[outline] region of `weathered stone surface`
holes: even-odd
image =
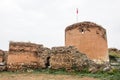
[[[54,47],[52,49],[46,48],[38,44],[23,42],[12,42],[11,44],[10,42],[10,47],[9,52],[3,51],[1,49],[0,53],[2,57],[2,59],[0,65],[0,71],[6,70],[9,71],[27,71],[32,69],[43,68],[60,69],[66,69],[68,71],[75,71],[73,70],[81,71],[85,69],[86,69],[90,72],[94,73],[101,70],[106,70],[106,68],[107,68],[105,64],[97,64],[93,62],[95,61],[90,60],[86,55],[78,51],[77,48],[76,48],[72,46]],[[7,54],[8,53],[10,54]]]
[[[120,70],[120,50],[119,50],[116,48],[110,48],[108,49],[109,51],[110,64],[112,69],[116,69]]]
[[[75,47],[71,46],[67,47],[53,47],[51,51],[50,61],[50,65],[52,69],[61,69],[62,68],[68,70],[77,70],[81,71],[83,69],[88,67],[89,66],[88,61],[89,60],[85,54],[79,52]]]
[[[31,69],[42,68],[46,68],[47,58],[49,56],[48,54],[49,50],[48,48],[44,48],[43,45],[35,44],[36,43],[24,42],[10,42],[9,53],[8,57],[7,66],[8,71],[14,71],[19,70],[23,71],[27,69]]]
[[[9,44],[9,54],[13,53],[11,54],[15,53],[14,54],[17,52],[22,52],[20,53],[24,52],[22,53],[27,52],[34,53],[38,51],[38,49],[43,47],[43,45],[33,43],[29,42],[15,42],[11,41]]]
[[[6,66],[7,58],[7,51],[0,50],[0,71],[2,71],[6,70]]]
[[[107,39],[106,34],[106,30],[102,27],[101,26],[91,22],[79,22],[81,23],[76,23],[67,27],[65,30],[65,45],[68,46],[74,46],[81,52],[86,54],[89,58],[97,63],[106,62],[108,62],[109,61],[108,52]]]
[[[5,71],[6,69],[6,65],[2,66],[0,66],[0,71]]]
[[[0,62],[4,61],[3,60],[3,57],[4,53],[1,49],[0,52]]]
[[[38,63],[38,66],[42,68],[47,68],[49,66],[49,62],[50,54],[51,50],[48,48],[40,48],[36,54],[38,61],[37,59]]]
[[[91,60],[89,60],[89,64],[88,71],[92,73],[95,73],[101,71],[109,71],[111,68],[109,63],[108,62],[104,62],[101,64],[99,64]]]

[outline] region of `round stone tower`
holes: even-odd
[[[84,53],[92,60],[98,63],[101,62],[105,62],[109,61],[108,52],[107,39],[106,34],[106,30],[102,27],[101,26],[91,22],[79,22],[81,23],[76,23],[69,26],[65,29],[65,45],[68,46],[75,46],[80,52]]]

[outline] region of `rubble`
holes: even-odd
[[[111,68],[110,64],[108,63],[110,62],[104,62],[101,64],[99,64],[91,60],[89,60],[89,65],[88,72],[93,73],[99,72],[100,71],[104,71],[102,72],[107,71],[109,71]]]
[[[113,69],[120,70],[120,50],[116,48],[111,48],[107,49],[109,50],[109,55],[111,68]]]
[[[0,50],[0,62],[2,62],[3,56],[3,52],[4,51]]]
[[[6,66],[7,58],[7,51],[0,50],[0,71],[2,71],[6,70]]]

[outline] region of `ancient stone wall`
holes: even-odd
[[[36,44],[27,42],[10,42],[9,47],[9,51],[7,63],[7,69],[10,71],[21,70],[30,69],[28,68],[34,69],[39,68],[43,68],[47,67],[44,65],[46,64],[45,61],[46,63],[45,59],[46,61],[46,56],[48,56],[47,51],[47,49],[43,47],[43,45]],[[42,58],[41,56],[42,54]]]
[[[67,47],[53,47],[51,51],[50,61],[50,65],[52,69],[62,69],[71,70],[75,70],[75,69],[80,71],[89,66],[89,60],[85,54],[79,52],[75,47],[71,46]]]
[[[16,71],[18,70],[23,71],[29,69],[43,68],[60,69],[62,68],[67,70],[71,70],[76,69],[80,71],[80,70],[84,69],[84,68],[89,66],[89,60],[85,54],[81,53],[77,50],[78,49],[72,46],[67,47],[63,46],[65,47],[53,47],[51,50],[48,48],[43,47],[43,45],[33,44],[35,43],[19,42],[10,42],[9,52],[7,62],[7,70],[10,71]]]
[[[2,63],[6,64],[7,60],[8,52],[6,51],[0,50],[0,63],[4,62]]]
[[[107,62],[105,61],[109,61],[108,54],[107,38],[106,37],[106,30],[99,25],[96,24],[91,22],[80,22],[82,23],[78,23],[68,26],[65,30],[65,45],[68,46],[75,46],[80,52],[85,53],[88,57],[94,61],[99,63],[100,61],[100,63],[104,61]]]
[[[0,51],[0,71],[6,70],[7,57],[7,53],[9,52],[1,50]]]
[[[3,56],[4,54],[2,50],[0,50],[0,62],[4,61],[3,60]]]
[[[42,45],[32,43],[28,42],[10,42],[9,49],[8,53],[4,51],[0,50],[0,54],[2,55],[4,59],[0,60],[3,62],[3,60],[5,64],[1,63],[0,64],[0,71],[6,70],[7,71],[25,71],[31,69],[36,69],[40,68],[41,69],[45,68],[56,69],[64,69],[68,71],[75,71],[73,70],[81,71],[85,69],[88,69],[88,71],[93,72],[97,71],[101,69],[100,65],[98,65],[89,59],[85,54],[80,52],[76,47],[72,46],[53,47],[52,49],[47,48]],[[104,68],[103,66],[102,70]]]

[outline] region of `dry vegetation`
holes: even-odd
[[[87,77],[83,77],[75,75],[63,75],[61,74],[57,75],[59,74],[55,75],[51,74],[47,74],[39,73],[41,74],[31,73],[0,73],[0,80],[99,80],[99,79]]]

